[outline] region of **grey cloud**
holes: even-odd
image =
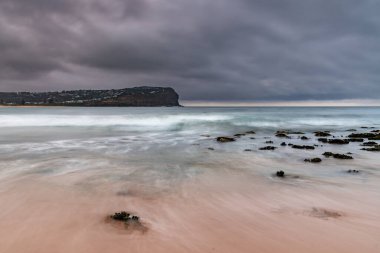
[[[238,0],[234,1],[222,0],[217,1],[205,0],[165,0],[161,1],[147,0],[1,0],[0,6],[0,90],[57,90],[83,88],[119,88],[140,85],[160,85],[171,86],[178,90],[184,100],[290,100],[317,99],[380,98],[380,18],[377,12],[380,8],[380,2],[371,0],[338,0]]]

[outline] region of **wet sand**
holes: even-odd
[[[71,252],[215,252],[320,252],[328,253],[346,252],[379,252],[380,246],[380,197],[376,191],[371,191],[358,185],[341,182],[335,185],[322,182],[302,180],[292,181],[269,177],[263,178],[257,175],[250,175],[228,170],[210,171],[187,181],[171,192],[156,194],[146,194],[140,191],[143,187],[138,185],[129,185],[130,193],[124,193],[120,191],[125,185],[104,182],[96,187],[88,187],[78,184],[83,174],[75,173],[59,177],[43,178],[32,176],[3,182],[0,188],[0,203],[2,207],[0,211],[0,252],[26,253]],[[146,231],[128,229],[111,223],[106,219],[107,215],[119,210],[127,210],[139,215]]]

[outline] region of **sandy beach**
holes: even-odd
[[[113,252],[276,252],[354,253],[359,252],[374,253],[380,251],[380,186],[379,159],[377,153],[360,150],[360,142],[344,145],[320,144],[311,130],[304,131],[309,140],[302,140],[295,134],[289,139],[282,139],[275,136],[275,130],[253,127],[257,133],[239,137],[233,143],[218,143],[204,125],[211,126],[212,122],[232,121],[210,111],[208,120],[203,116],[187,115],[192,121],[201,120],[195,125],[190,125],[173,133],[172,126],[162,125],[160,130],[151,130],[147,132],[121,131],[119,126],[110,128],[115,116],[107,116],[108,124],[95,127],[53,126],[41,126],[55,121],[41,122],[45,114],[38,111],[40,121],[30,119],[29,124],[40,124],[33,131],[18,137],[28,126],[18,129],[3,126],[1,138],[0,231],[0,252],[24,253]],[[141,217],[138,226],[127,226],[109,218],[112,214],[124,210]],[[320,156],[327,151],[352,154],[354,160],[342,160]],[[296,144],[316,144],[315,150],[302,150],[280,145],[284,140]],[[85,124],[87,119],[81,114],[69,124]],[[305,158],[317,157],[322,157],[322,162],[317,164],[304,162]],[[275,151],[262,150],[258,147],[272,145],[277,147]],[[337,135],[348,135],[344,127],[334,130]],[[286,177],[282,178],[274,174],[280,169],[286,172]],[[214,131],[219,134],[228,132],[225,128]],[[348,173],[349,168],[359,170],[357,174]],[[241,126],[230,133],[243,132]],[[171,118],[165,118],[172,124],[178,124]],[[357,127],[362,133],[371,131]],[[66,111],[55,111],[58,116]],[[298,125],[297,129],[306,128]],[[248,146],[252,151],[246,151]]]

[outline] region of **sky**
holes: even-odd
[[[0,91],[48,91],[82,89],[106,89],[142,86],[172,86],[184,101],[194,101],[244,103],[266,101],[345,101],[349,100],[380,101],[380,0],[106,0],[0,0]]]

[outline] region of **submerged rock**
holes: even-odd
[[[371,138],[376,136],[376,134],[374,133],[353,133],[347,136],[350,138]]]
[[[260,150],[274,150],[277,148],[273,146],[265,146],[267,147],[262,147],[258,149]]]
[[[292,145],[292,148],[298,149],[302,149],[313,150],[316,148],[314,146],[302,145]]]
[[[288,145],[284,142],[283,142],[279,145],[284,146]]]
[[[360,145],[363,146],[374,146],[378,145],[378,143],[373,141],[368,141],[370,142],[365,142],[362,144]]]
[[[380,145],[377,145],[373,146],[369,148],[363,148],[360,150],[371,151],[375,151],[376,152],[380,151]]]
[[[351,138],[347,140],[350,142],[362,142],[365,140],[362,138]]]
[[[235,138],[222,136],[221,137],[217,137],[216,140],[216,141],[224,143],[227,142],[232,142],[236,140]]]
[[[324,137],[331,136],[331,134],[327,131],[318,131],[314,132],[315,136],[320,137]]]
[[[291,137],[290,138],[287,134],[283,133],[276,133],[276,135],[274,136],[281,138],[286,138],[290,139]]]
[[[269,144],[273,144],[273,141],[267,141],[264,143]]]
[[[329,139],[328,142],[330,144],[338,144],[342,145],[345,144],[349,144],[349,140],[345,139]]]
[[[322,159],[318,158],[314,158],[310,159],[306,159],[304,160],[305,162],[318,163],[322,161]]]
[[[252,149],[246,149],[243,151],[248,152],[252,151]]]
[[[348,155],[335,153],[330,152],[326,152],[321,155],[324,155],[326,157],[332,157],[338,159],[353,159],[353,157]]]

